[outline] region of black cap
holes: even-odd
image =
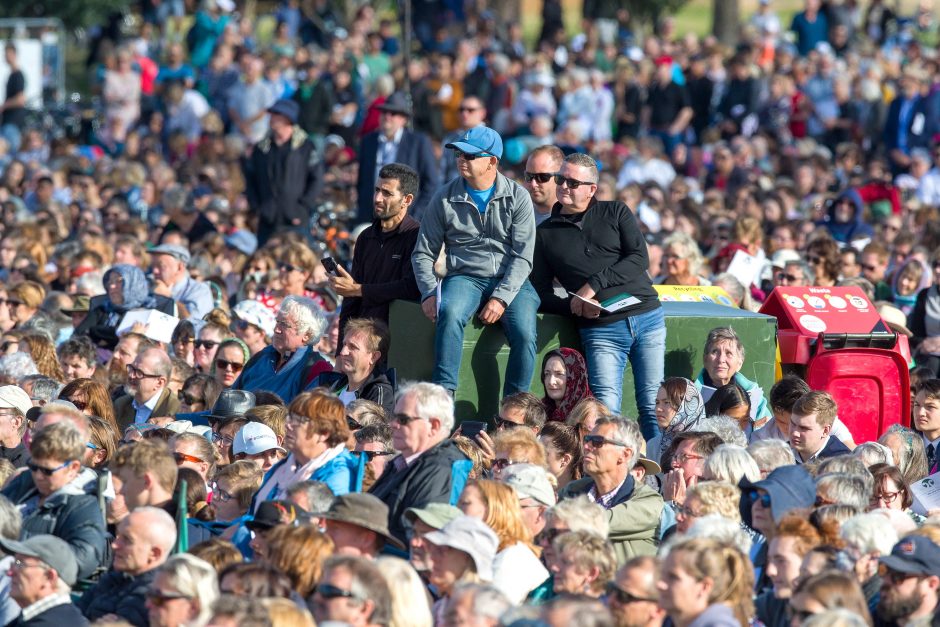
[[[251,392],[241,390],[227,389],[222,391],[210,412],[208,419],[210,424],[217,422],[226,422],[231,419],[244,416],[246,412],[256,406],[256,396]]]
[[[264,501],[259,504],[253,519],[245,522],[245,526],[252,531],[265,531],[282,524],[295,525],[305,522],[309,520],[309,514],[291,501],[283,500]]]
[[[378,106],[379,111],[395,113],[411,117],[412,115],[412,108],[410,98],[402,92],[394,92],[387,98],[385,102]]]
[[[300,113],[300,107],[298,103],[292,100],[286,99],[280,99],[267,109],[269,113],[282,115],[288,119],[292,124],[296,124]]]

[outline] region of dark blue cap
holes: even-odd
[[[879,561],[891,570],[901,573],[913,575],[940,575],[940,547],[925,536],[911,535],[901,539],[893,548],[889,556],[882,557]]]
[[[268,112],[274,114],[278,114],[283,116],[290,120],[291,124],[296,124],[300,111],[300,107],[298,103],[292,100],[286,99],[280,99],[268,108]]]
[[[764,489],[771,497],[771,511],[775,523],[779,522],[785,515],[796,509],[813,507],[816,497],[816,487],[812,475],[801,466],[797,465],[786,465],[773,470],[765,479],[752,484],[752,489]]]

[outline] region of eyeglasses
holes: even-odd
[[[200,349],[204,349],[208,350],[217,346],[221,343],[219,342],[208,340],[195,340],[194,343],[195,348]]]
[[[287,263],[282,263],[278,265],[278,269],[282,272],[288,273],[294,271],[303,271],[300,267]]]
[[[342,598],[358,598],[356,594],[351,591],[341,589],[341,588],[328,584],[321,583],[316,586],[315,590],[315,594],[327,599]]]
[[[346,418],[347,425],[350,430],[358,430],[363,428],[363,426],[351,416],[347,415]]]
[[[815,265],[823,262],[824,258],[817,256],[807,256],[807,261],[811,264]]]
[[[181,389],[178,393],[178,398],[181,402],[191,406],[198,404],[203,403],[203,399],[197,396],[188,393]]]
[[[28,563],[18,558],[15,558],[12,564],[14,569],[18,570],[22,570],[26,568],[41,568],[45,570],[49,570],[51,568],[45,564],[41,563]]]
[[[496,458],[492,463],[492,468],[496,470],[501,470],[513,465],[524,463],[529,463],[524,460],[511,460],[507,458]]]
[[[771,506],[771,497],[769,493],[764,493],[762,494],[755,490],[749,493],[750,499],[752,503],[760,503],[765,509],[769,509]]]
[[[466,161],[472,161],[478,158],[487,157],[492,156],[488,154],[483,152],[475,154],[470,154],[454,149],[455,158],[462,159]]]
[[[9,300],[2,301],[2,303],[11,307],[16,307],[24,304],[23,301],[8,299]]]
[[[86,442],[86,448],[87,448],[94,451],[100,450],[100,447],[95,444],[91,442]]]
[[[585,435],[583,438],[583,442],[585,446],[589,446],[593,448],[600,448],[607,443],[615,446],[628,447],[629,445],[622,441],[609,439],[599,435]]]
[[[801,277],[791,274],[780,272],[776,274],[778,282],[779,281],[795,282],[801,280]]]
[[[555,176],[554,173],[534,173],[525,171],[524,174],[524,178],[525,182],[537,181],[541,184],[546,184]]]
[[[293,413],[290,413],[287,417],[287,422],[291,424],[296,425],[306,424],[312,420],[308,417]]]
[[[658,599],[642,597],[637,596],[622,589],[612,582],[608,582],[606,590],[609,597],[616,601],[619,605],[627,605],[638,602],[649,602],[658,603]]]
[[[406,426],[414,421],[422,420],[422,418],[417,416],[410,416],[406,414],[400,413],[396,413],[392,415],[391,422],[397,422],[402,426]]]
[[[396,453],[389,451],[361,451],[359,452],[365,454],[368,462],[372,462],[377,457],[388,456],[392,456]]]
[[[497,430],[512,429],[526,426],[523,424],[517,423],[503,418],[498,415],[494,415],[493,418],[494,423],[496,424]]]
[[[178,452],[174,452],[173,457],[177,465],[180,465],[185,462],[196,463],[205,463],[205,460],[199,458],[194,456],[183,453]]]
[[[701,514],[696,512],[690,508],[684,505],[677,505],[675,509],[677,516],[681,515],[685,518],[697,518],[701,516]]]
[[[235,439],[231,436],[224,436],[217,432],[212,432],[212,439],[213,443],[218,444],[223,444],[226,446],[231,446]]]
[[[704,460],[705,457],[698,455],[690,454],[682,453],[684,454],[677,455],[673,457],[673,466],[677,463],[687,463],[691,461]]]
[[[227,502],[231,500],[234,496],[229,492],[223,489],[219,486],[218,482],[212,482],[210,486],[212,490],[212,499],[217,500],[221,502]]]
[[[563,176],[559,174],[555,174],[554,177],[555,182],[558,186],[567,187],[570,189],[576,189],[583,185],[594,185],[595,183],[591,182],[581,181]]]
[[[146,373],[142,370],[131,364],[128,364],[126,368],[128,376],[132,379],[155,378],[160,378],[164,375]]]
[[[220,358],[215,360],[215,365],[218,370],[225,370],[231,368],[233,372],[237,373],[241,371],[244,367],[244,363],[239,363],[233,362],[226,360]]]
[[[890,504],[897,500],[897,498],[901,495],[902,491],[898,491],[894,492],[882,492],[876,495],[871,499],[871,503],[883,502],[887,504]]]
[[[151,590],[146,593],[146,600],[154,607],[161,607],[167,603],[174,600],[192,600],[191,596],[184,595],[176,593],[166,593],[155,590]]]
[[[47,477],[50,477],[57,472],[67,467],[73,460],[67,460],[60,465],[54,468],[46,468],[39,465],[30,460],[26,465],[31,472],[38,472]]]

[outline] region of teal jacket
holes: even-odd
[[[756,382],[750,381],[739,372],[734,375],[734,381],[744,389],[752,397],[751,420],[754,424],[774,417],[765,397]],[[695,381],[696,386],[700,391],[704,385],[705,370],[702,369]],[[756,405],[753,402],[752,390],[758,389],[758,401]]]

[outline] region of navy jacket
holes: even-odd
[[[816,460],[822,460],[851,453],[851,452],[839,439],[834,436],[830,436],[826,445],[816,456]],[[797,458],[797,464],[802,463],[797,456]]]
[[[927,99],[923,97],[918,97],[914,104],[907,126],[907,143],[905,153],[909,155],[912,148],[928,148],[932,138],[931,131],[934,123],[929,119],[927,108]],[[883,139],[887,152],[899,148],[900,126],[900,115],[903,96],[899,95],[891,102],[885,120],[883,130]]]
[[[70,603],[55,606],[35,616],[29,620],[23,621],[21,614],[6,627],[86,627],[88,623],[76,606]]]
[[[149,621],[146,605],[146,594],[156,574],[156,568],[135,577],[112,570],[105,574],[94,587],[85,592],[77,604],[85,617],[92,622],[108,614],[115,614],[136,627],[148,627]]]
[[[440,185],[440,173],[431,141],[426,135],[405,128],[393,162],[409,165],[419,174],[419,192],[410,209],[409,213],[419,220],[427,203]],[[376,169],[379,132],[374,132],[365,136],[362,140],[359,157],[359,168],[357,185],[360,222],[370,222],[374,219],[373,201],[376,178]]]

